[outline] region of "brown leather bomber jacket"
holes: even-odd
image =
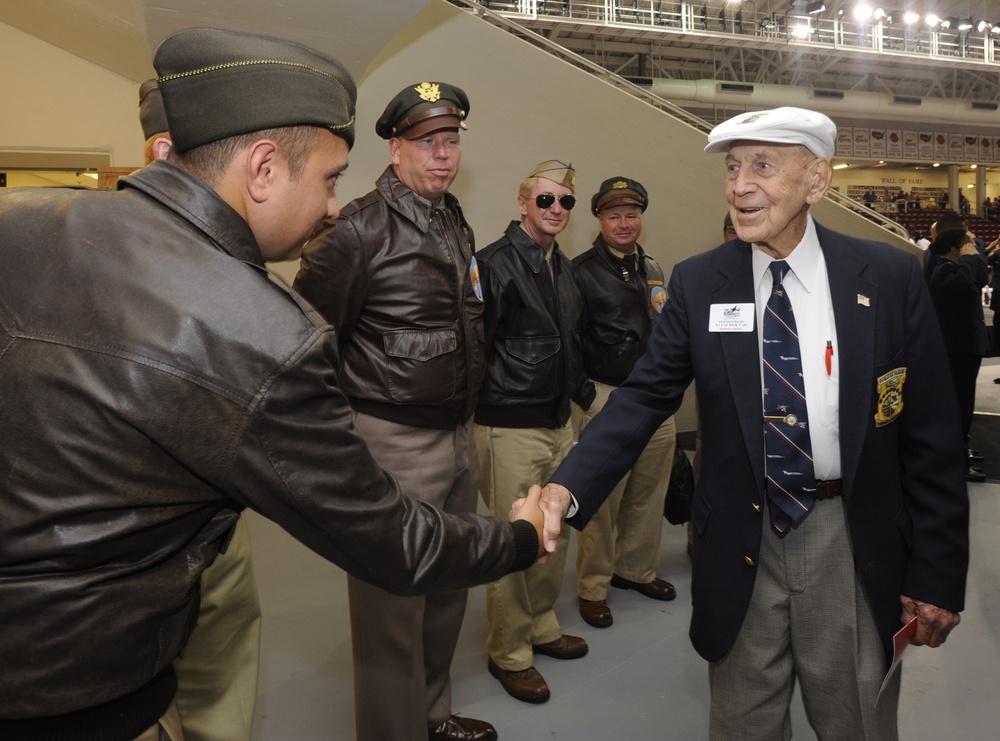
[[[0,194],[0,629],[0,720],[65,714],[120,698],[159,676],[182,647],[197,609],[199,575],[210,564],[243,506],[273,519],[304,544],[356,576],[401,595],[486,583],[534,562],[538,542],[532,527],[473,515],[451,516],[402,495],[394,478],[380,470],[352,425],[348,403],[336,384],[337,349],[332,332],[305,302],[271,282],[248,224],[199,180],[171,163],[159,162],[126,178],[118,192],[65,189],[15,189]]]
[[[402,184],[390,165],[377,180],[376,189],[346,205],[332,229],[306,245],[295,287],[336,329],[343,364],[339,384],[356,410],[402,424],[435,429],[454,429],[472,415],[484,375],[483,301],[477,294],[473,234],[455,197],[446,192],[437,206]]]

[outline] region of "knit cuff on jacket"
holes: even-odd
[[[529,568],[538,558],[539,545],[537,532],[532,524],[523,520],[511,522],[514,532],[515,557],[508,573]]]

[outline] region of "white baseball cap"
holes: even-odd
[[[818,112],[792,107],[781,107],[774,109],[740,114],[716,126],[708,135],[708,143],[704,151],[708,153],[727,152],[733,142],[740,140],[803,145],[816,155],[830,160],[835,154],[837,130],[836,126],[830,118]]]

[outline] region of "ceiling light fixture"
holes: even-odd
[[[806,14],[817,14],[826,11],[826,6],[823,0],[817,0],[807,4],[805,10]]]

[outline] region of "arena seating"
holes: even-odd
[[[905,213],[889,213],[885,214],[905,227],[911,235],[918,233],[929,236],[930,226],[945,214],[953,214],[954,212],[946,210],[913,210]],[[973,215],[962,215],[969,230],[988,244],[1000,236],[1000,224],[982,217]]]

